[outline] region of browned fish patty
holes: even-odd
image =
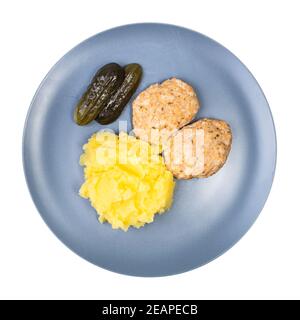
[[[182,127],[191,121],[195,116],[200,106],[198,99],[194,90],[190,85],[179,79],[174,78],[163,81],[161,84],[153,84],[137,96],[133,103],[133,124],[135,135],[139,138],[154,144],[159,144],[158,140],[153,136],[153,132],[158,134],[162,144],[163,144],[174,131]]]
[[[173,174],[176,178],[181,179],[202,178],[209,177],[215,173],[223,166],[226,161],[231,148],[232,140],[232,134],[230,126],[225,121],[212,119],[202,119],[177,131],[173,136],[169,138],[164,150],[164,155],[167,167]],[[197,136],[196,131],[200,134]],[[179,144],[183,143],[181,147]]]

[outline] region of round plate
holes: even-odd
[[[35,204],[46,223],[59,239],[80,256],[97,265],[115,272],[138,276],[161,276],[181,273],[200,266],[221,255],[243,236],[257,218],[269,194],[274,174],[276,158],[276,138],[271,113],[263,93],[255,79],[248,70],[232,53],[216,42],[196,32],[176,26],[160,24],[135,24],[115,28],[96,35],[81,43],[65,55],[50,71],[43,81],[34,97],[26,120],[23,142],[23,163],[28,186]],[[78,191],[83,180],[83,171],[79,164],[82,146],[92,134],[103,127],[94,122],[86,127],[77,126],[72,119],[74,107],[98,68],[108,62],[116,62],[123,65],[133,62],[141,63],[145,74],[136,94],[150,85],[171,77],[177,77],[186,81],[194,87],[202,104],[196,118],[209,117],[226,120],[233,130],[233,143],[231,152],[225,166],[211,178],[177,181],[172,208],[165,214],[157,216],[154,222],[139,229],[130,228],[128,232],[113,230],[109,223],[99,224],[95,211],[86,200],[79,197]],[[119,119],[128,121],[128,130],[131,130],[131,101]],[[107,127],[118,132],[118,120]]]

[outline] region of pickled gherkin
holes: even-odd
[[[140,82],[142,75],[142,68],[139,64],[133,63],[125,66],[125,78],[122,84],[119,88],[115,93],[115,94],[111,96],[107,104],[102,109],[95,120],[101,124],[107,124],[111,123],[117,119],[120,115],[126,105],[129,101],[133,94],[136,90]]]
[[[78,103],[74,112],[74,121],[79,125],[85,125],[96,119],[99,114],[104,108],[110,99],[115,93],[122,84],[125,77],[125,73],[124,69],[115,63],[109,63],[98,70],[87,89],[82,96]]]

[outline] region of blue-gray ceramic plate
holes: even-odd
[[[23,159],[26,178],[34,202],[44,220],[56,236],[73,251],[90,262],[112,271],[135,276],[163,276],[184,272],[200,266],[219,256],[235,244],[253,224],[262,209],[270,190],[274,174],[276,158],[276,137],[270,109],[261,89],[249,71],[232,53],[216,42],[196,32],[177,26],[147,23],[122,26],[98,34],[79,44],[55,64],[41,84],[34,97],[26,120],[23,142]],[[95,211],[87,201],[78,196],[78,191],[83,180],[83,172],[78,162],[84,144],[92,133],[102,128],[97,122],[84,127],[76,126],[72,117],[74,107],[98,68],[108,62],[116,62],[123,65],[133,62],[141,63],[145,74],[136,94],[152,84],[174,76],[185,80],[194,87],[201,101],[201,108],[196,118],[207,117],[223,119],[229,123],[233,132],[233,143],[231,152],[225,166],[211,178],[177,181],[173,206],[167,213],[156,217],[154,222],[139,229],[131,229],[127,232],[112,229],[109,224],[99,224]],[[131,102],[118,119],[131,121]],[[118,131],[118,120],[107,127]]]

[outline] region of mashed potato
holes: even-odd
[[[79,194],[84,198],[88,198],[99,215],[99,221],[102,223],[106,221],[110,223],[114,229],[120,228],[125,231],[131,226],[138,228],[152,222],[156,213],[162,213],[168,209],[171,205],[175,184],[172,173],[167,169],[157,147],[150,146],[149,144],[129,135],[122,133],[118,136],[112,133],[106,132],[100,132],[93,135],[83,147],[84,152],[81,156],[80,163],[84,168],[85,181],[82,185]]]

